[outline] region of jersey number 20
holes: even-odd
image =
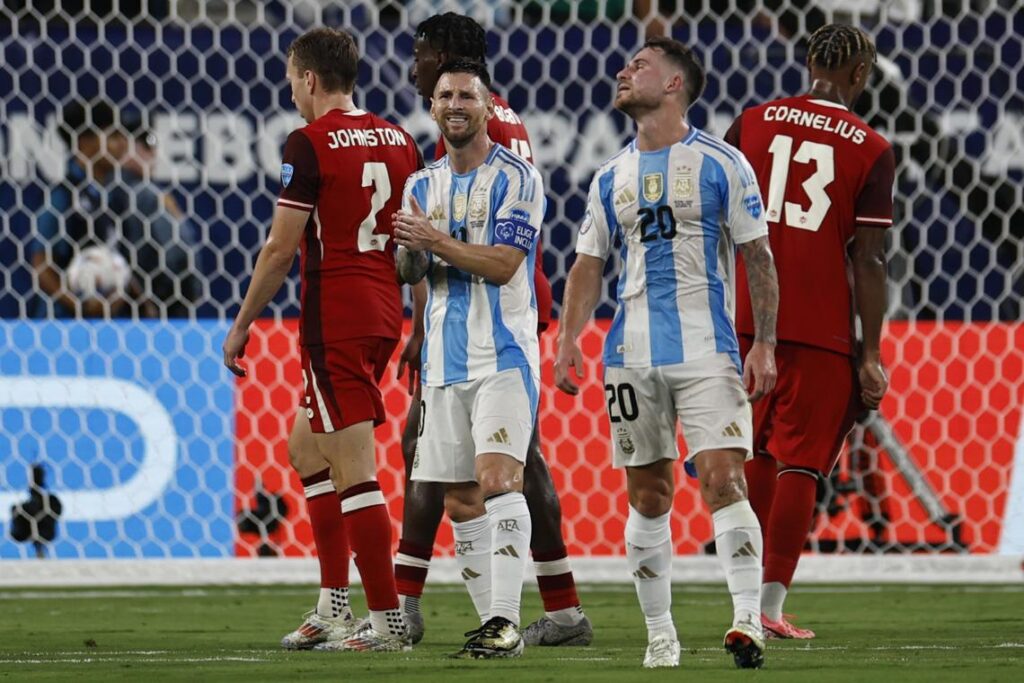
[[[831,200],[825,190],[834,179],[834,148],[829,145],[807,141],[803,142],[794,155],[792,151],[794,139],[787,135],[776,135],[768,150],[773,156],[768,192],[767,219],[771,222],[783,222],[790,227],[815,232],[819,230],[827,212],[831,205]],[[793,162],[805,164],[815,162],[817,170],[801,184],[811,204],[805,211],[798,203],[784,201],[791,158]]]
[[[392,190],[386,164],[379,162],[366,162],[363,168],[362,187],[374,187],[371,203],[370,211],[360,224],[358,230],[357,244],[359,252],[376,251],[384,251],[390,235],[373,233],[377,222],[377,215],[391,197]]]

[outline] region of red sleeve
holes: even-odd
[[[893,149],[890,145],[877,158],[864,184],[856,201],[855,210],[855,224],[860,225],[885,228],[892,226],[893,204],[893,191],[895,171],[895,158]]]
[[[735,148],[740,149],[740,134],[742,126],[742,112],[734,121],[724,136],[724,140]]]
[[[308,211],[312,211],[317,202],[319,186],[319,165],[314,148],[308,137],[299,129],[289,135],[284,147],[280,180],[281,188],[278,201],[279,205]]]
[[[443,136],[440,136],[435,146],[435,161],[439,160],[446,155],[446,150]]]

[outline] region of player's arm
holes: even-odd
[[[244,356],[244,348],[248,340],[250,326],[276,294],[287,276],[293,262],[311,212],[300,209],[278,205],[275,209],[270,235],[258,256],[250,283],[241,307],[223,345],[224,363],[237,376],[245,376],[245,370],[238,366],[237,359]]]
[[[249,327],[279,290],[291,267],[310,216],[317,202],[319,183],[319,167],[315,151],[310,141],[300,129],[291,133],[286,141],[282,157],[281,183],[282,187],[274,213],[270,233],[259,254],[245,298],[223,345],[224,364],[236,375],[245,376],[245,370],[237,364],[237,359],[243,356],[249,333]]]
[[[757,401],[774,388],[776,374],[774,370],[774,354],[776,343],[776,328],[779,297],[778,277],[768,239],[766,235],[739,245],[747,273],[748,286],[755,329],[755,339],[744,365],[744,382],[748,389],[750,402]],[[766,369],[760,375],[757,371],[759,367]]]
[[[862,402],[870,409],[877,409],[888,388],[888,381],[880,355],[880,339],[887,303],[887,264],[885,252],[886,232],[892,221],[892,193],[895,171],[895,158],[891,146],[878,157],[857,200],[855,219],[857,223],[852,259],[855,305],[861,323],[862,343],[859,372]]]
[[[573,396],[579,392],[579,385],[570,375],[570,368],[574,368],[577,380],[583,378],[583,358],[578,343],[578,338],[587,323],[591,318],[600,299],[605,263],[605,259],[585,254],[580,252],[568,275],[559,322],[556,358],[554,365],[556,387]]]
[[[425,335],[424,316],[427,298],[427,283],[421,279],[411,287],[412,295],[412,327],[410,335],[400,356],[397,371],[397,378],[401,379],[407,367],[408,369],[408,392],[410,396],[414,394],[415,388],[419,380],[421,365],[421,354],[422,346]]]
[[[573,396],[579,392],[579,385],[570,375],[570,368],[575,368],[576,379],[583,379],[583,358],[577,340],[601,299],[604,268],[612,247],[612,234],[617,224],[610,195],[611,188],[609,184],[602,188],[601,176],[595,176],[591,184],[586,212],[577,236],[576,248],[577,258],[568,275],[560,316],[554,368],[556,387]]]
[[[744,360],[743,380],[748,392],[748,398],[752,403],[773,390],[777,379],[777,372],[774,355],[776,343],[776,327],[779,297],[778,278],[768,238],[768,230],[760,193],[753,170],[745,158],[740,157],[739,162],[727,170],[728,194],[727,221],[730,232],[742,255],[748,274],[748,286],[755,326],[755,339],[751,349]]]

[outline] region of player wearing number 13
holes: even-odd
[[[604,265],[617,241],[621,244],[617,311],[604,344],[605,385],[616,467],[625,467],[630,509],[625,530],[626,554],[649,631],[645,667],[677,667],[680,649],[670,611],[672,551],[670,520],[673,498],[677,419],[681,421],[691,463],[695,465],[703,497],[713,516],[717,550],[733,598],[734,618],[724,642],[739,667],[760,667],[764,657],[760,619],[761,531],[747,498],[743,467],[752,450],[750,404],[772,390],[775,379],[774,355],[777,284],[758,187],[751,168],[736,149],[685,123],[686,110],[703,90],[704,71],[692,51],[676,40],[651,39],[619,74],[615,106],[637,121],[637,139],[599,169],[592,182],[587,212],[577,238],[577,259],[569,275],[562,312],[555,371],[558,387],[571,394],[580,389],[568,373],[573,366],[581,377],[582,359],[576,340],[599,299]],[[734,244],[747,258],[756,322],[756,337],[741,378],[739,347],[732,322]]]
[[[423,163],[413,140],[404,130],[354,106],[353,91],[358,69],[358,52],[352,37],[343,31],[322,28],[309,31],[294,41],[288,51],[287,74],[296,106],[308,125],[291,133],[284,147],[280,192],[269,236],[259,255],[246,297],[224,344],[224,362],[235,374],[244,375],[236,360],[243,355],[250,325],[278,290],[292,265],[297,248],[301,250],[300,347],[304,394],[289,441],[290,460],[303,482],[321,568],[321,600],[302,626],[281,642],[286,648],[303,649],[317,646],[348,650],[401,650],[408,646],[395,585],[391,555],[391,523],[377,479],[373,427],[386,419],[378,384],[401,334],[402,314],[400,291],[396,278],[390,215],[399,208],[401,187]],[[370,629],[359,629],[348,607],[348,569],[350,548],[361,575],[370,612]]]
[[[818,479],[829,474],[859,410],[876,408],[888,386],[878,350],[886,302],[885,237],[892,223],[894,156],[891,145],[849,110],[868,83],[875,58],[875,46],[861,30],[846,25],[828,25],[815,32],[809,40],[807,61],[813,85],[806,95],[773,101],[744,111],[725,138],[741,149],[752,164],[764,192],[771,247],[777,261],[780,286],[777,359],[781,378],[772,397],[754,406],[755,457],[746,467],[753,505],[765,534],[765,572],[762,596],[763,622],[767,632],[776,637],[811,638],[811,631],[794,627],[783,615],[783,604],[811,523]],[[745,288],[738,287],[737,327],[743,347],[754,333],[752,310]],[[852,319],[855,300],[864,339],[859,361],[859,380],[855,376]],[[847,265],[848,245],[852,244],[851,263],[856,296],[851,296]]]

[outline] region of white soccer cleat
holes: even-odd
[[[656,637],[649,643],[643,663],[644,668],[675,668],[679,666],[681,646],[678,640],[665,635]]]
[[[723,645],[728,652],[733,655],[735,663],[738,668],[749,668],[758,669],[763,666],[765,657],[765,639],[761,624],[751,617],[735,623],[725,636]]]
[[[412,646],[407,635],[401,636],[380,633],[371,627],[367,627],[344,640],[327,641],[317,645],[313,648],[318,651],[346,651],[369,652],[397,652],[410,651]]]
[[[311,649],[320,644],[332,641],[341,641],[346,639],[363,629],[367,627],[367,620],[355,618],[350,612],[346,615],[333,618],[320,616],[314,610],[305,614],[304,622],[299,628],[283,637],[280,643],[284,649],[297,650]]]

